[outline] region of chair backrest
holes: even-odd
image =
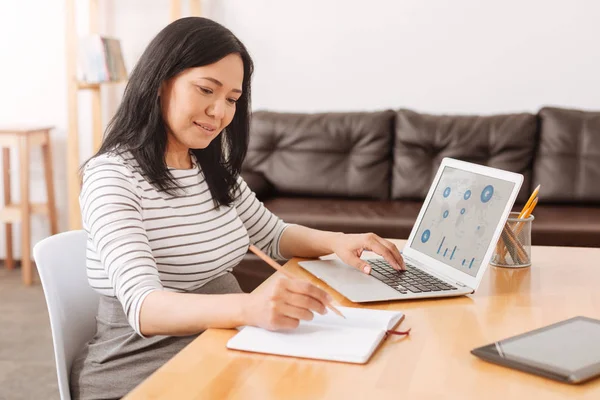
[[[74,357],[82,346],[94,336],[96,329],[96,318],[99,296],[89,285],[86,274],[86,246],[87,236],[86,232],[81,230],[62,233],[47,238],[34,245],[34,256],[47,303],[52,333],[60,395],[62,400],[70,400],[69,379],[70,370]]]

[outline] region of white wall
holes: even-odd
[[[58,128],[52,133],[55,170],[56,197],[61,216],[66,214],[66,189],[65,168],[67,111],[66,106],[66,92],[64,20],[64,13],[60,4],[55,1],[24,1],[0,0],[0,126],[37,125],[52,125]],[[36,148],[31,156],[32,201],[45,201],[40,149]],[[12,149],[11,172],[13,199],[18,199],[19,184],[17,149]],[[33,240],[37,241],[49,234],[48,224],[37,216],[32,222]],[[0,258],[5,258],[5,231],[3,225],[0,231]],[[16,248],[16,256],[20,254],[19,224],[16,228],[14,244]],[[64,217],[61,221],[61,227],[66,227]]]
[[[516,110],[535,111],[539,106],[550,103],[578,107],[600,108],[600,3],[596,1],[507,0],[490,2],[477,0],[329,1],[324,0],[278,1],[273,0],[251,1],[224,1],[223,19],[247,44],[258,63],[253,97],[255,105],[279,110],[368,109],[408,107],[430,112],[491,113]]]
[[[600,109],[600,24],[600,3],[593,0],[566,1],[546,0],[507,0],[491,2],[472,0],[369,0],[203,0],[205,14],[225,24],[244,41],[254,58],[256,69],[253,88],[253,108],[286,111],[368,110],[405,107],[431,113],[494,113],[516,111],[535,111],[541,106],[550,104],[577,108]],[[66,129],[67,125],[64,22],[64,0],[0,1],[0,125],[25,124],[54,124],[53,147],[55,159],[55,177],[61,229],[66,229]],[[153,35],[169,21],[169,0],[101,0],[106,16],[101,25],[105,33],[121,38],[127,64],[131,68]],[[81,158],[90,156],[89,99],[82,93],[80,101]],[[33,201],[44,201],[42,169],[35,151],[32,175]],[[107,119],[118,103],[120,88],[105,90],[104,100]],[[48,234],[47,224],[42,218],[33,220],[34,243]],[[79,29],[86,31],[86,1],[79,0]],[[13,159],[13,189],[18,190],[16,163]],[[4,229],[0,233],[0,258],[4,257]]]

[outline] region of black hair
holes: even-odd
[[[159,190],[174,195],[179,187],[169,171],[165,159],[167,140],[167,129],[162,115],[159,94],[162,83],[187,69],[212,64],[231,54],[239,54],[243,62],[244,72],[241,97],[237,101],[235,115],[227,128],[204,149],[190,149],[201,167],[216,206],[229,205],[233,202],[237,188],[237,179],[247,152],[250,120],[250,84],[253,71],[253,63],[249,54],[242,42],[229,30],[215,21],[199,17],[187,17],[175,21],[158,33],[145,50],[132,72],[117,112],[108,125],[102,145],[94,157],[119,149],[131,152],[139,165],[140,173]]]

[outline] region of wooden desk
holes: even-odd
[[[399,327],[413,329],[409,338],[389,338],[365,366],[239,352],[226,349],[226,342],[236,331],[214,329],[204,333],[129,394],[125,399],[321,399],[444,399],[448,398],[473,399],[600,399],[600,379],[578,386],[567,385],[481,361],[469,353],[472,348],[578,315],[600,318],[600,249],[545,247],[534,247],[532,251],[533,267],[520,270],[512,270],[489,267],[477,292],[467,297],[435,300],[380,303],[369,307],[403,310],[407,316]],[[295,258],[286,264],[286,268],[299,275],[314,278],[299,267]],[[335,299],[345,306],[355,306],[336,293],[329,289]]]

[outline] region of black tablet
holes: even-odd
[[[502,340],[492,344],[473,349],[471,353],[484,360],[512,368],[568,383],[580,383],[600,375],[600,320],[579,316],[532,331]]]

